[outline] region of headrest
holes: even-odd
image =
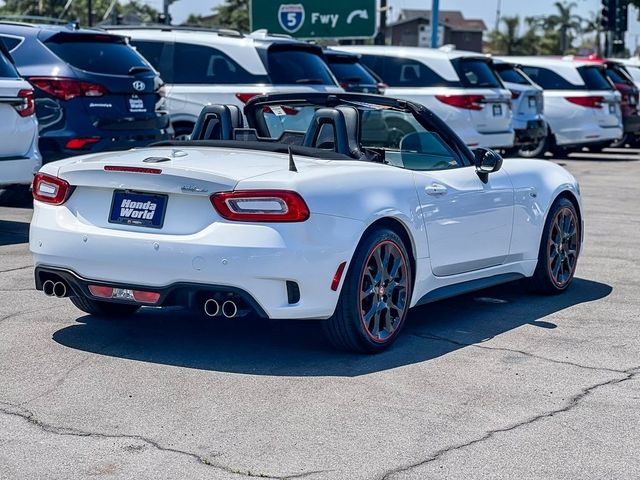
[[[243,121],[240,109],[234,105],[211,105],[203,108],[195,125],[191,138],[193,140],[229,140],[233,139],[233,133],[234,129],[243,127]]]
[[[355,158],[361,158],[361,154],[359,142],[359,113],[356,108],[348,106],[341,106],[334,108],[321,108],[316,111],[303,140],[303,146],[317,148],[319,136],[324,125],[329,125],[333,127],[333,141],[334,151]]]

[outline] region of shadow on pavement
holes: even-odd
[[[583,279],[575,279],[571,287],[562,296],[540,297],[527,294],[518,283],[490,289],[412,309],[402,335],[390,350],[374,356],[343,353],[332,350],[323,339],[320,321],[289,321],[273,322],[257,319],[196,319],[193,313],[179,309],[162,311],[147,309],[126,320],[109,320],[88,316],[78,318],[78,323],[55,332],[52,339],[67,347],[104,355],[146,362],[213,371],[259,375],[298,376],[357,376],[434,359],[470,344],[480,342],[527,324],[553,329],[555,325],[541,319],[547,316],[572,306],[606,297],[613,289],[608,285]],[[432,337],[445,337],[453,342],[440,340]]]
[[[5,220],[0,220],[0,246],[4,246],[11,245],[28,243],[29,239],[29,222],[24,222]]]

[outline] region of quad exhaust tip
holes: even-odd
[[[65,284],[61,281],[55,282],[51,280],[46,280],[43,285],[43,291],[47,296],[52,297],[63,298],[67,296],[67,288]]]
[[[230,300],[226,300],[222,305],[222,312],[225,318],[234,318],[238,313],[238,309],[237,305],[234,301]]]
[[[207,316],[212,317],[218,316],[220,312],[220,306],[218,302],[214,299],[208,299],[204,304],[204,311]]]
[[[44,294],[50,297],[54,296],[54,290],[55,284],[52,280],[48,280],[44,282],[43,286],[43,290]]]

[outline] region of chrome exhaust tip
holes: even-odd
[[[212,317],[218,316],[220,312],[220,306],[218,302],[214,299],[208,299],[204,304],[204,311],[207,316]]]
[[[48,296],[50,297],[54,296],[54,289],[55,285],[53,281],[52,280],[48,280],[44,282],[43,287],[43,293]]]
[[[225,318],[233,318],[237,315],[238,311],[238,308],[235,302],[231,300],[226,300],[222,305],[222,312]]]
[[[62,298],[66,297],[67,292],[67,288],[65,284],[62,282],[56,282],[54,285],[53,290],[53,294],[58,298]]]

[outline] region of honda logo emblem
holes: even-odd
[[[137,91],[141,91],[145,90],[146,86],[146,84],[142,81],[134,81],[133,84],[133,88]]]

